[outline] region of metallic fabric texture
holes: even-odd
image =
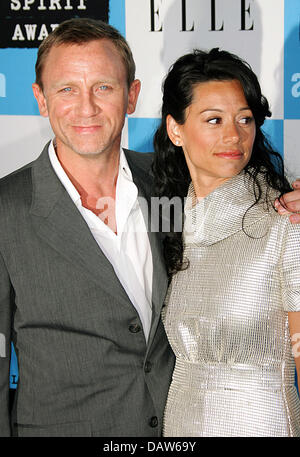
[[[251,206],[254,201],[252,183],[243,171],[241,174],[227,181],[202,200],[196,202],[192,184],[189,190],[189,197],[185,206],[184,255],[189,261],[189,267],[175,275],[170,286],[163,311],[163,320],[168,337],[177,360],[165,410],[163,432],[165,436],[300,436],[300,405],[295,384],[295,367],[288,326],[288,311],[300,311],[300,227],[290,224],[288,218],[279,216],[270,205],[262,203]],[[264,196],[268,190],[261,176],[260,181]],[[270,191],[271,202],[275,197],[276,193]]]

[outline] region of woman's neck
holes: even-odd
[[[202,177],[196,176],[198,177],[192,177],[192,181],[195,193],[197,199],[205,197],[215,190],[216,188],[220,186],[229,179],[232,177],[221,178],[217,178],[208,176],[200,176]]]

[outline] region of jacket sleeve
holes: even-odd
[[[285,227],[282,246],[281,265],[281,274],[282,290],[283,306],[285,311],[290,312],[300,311],[300,225],[293,225],[287,220]]]
[[[0,253],[0,437],[11,435],[9,407],[9,381],[11,346],[11,333],[12,311],[13,307],[11,302],[12,292],[12,288],[8,273],[3,259]]]

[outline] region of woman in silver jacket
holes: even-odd
[[[165,258],[171,281],[163,314],[164,325],[171,345],[176,356],[176,364],[165,410],[164,436],[300,436],[300,405],[295,384],[295,364],[299,370],[300,338],[300,228],[277,214],[273,202],[290,188],[284,172],[282,159],[267,140],[261,128],[266,117],[271,115],[266,98],[262,95],[258,80],[249,65],[233,54],[213,48],[209,53],[197,50],[178,59],[170,70],[165,80],[161,124],[155,136],[156,159],[154,167],[157,196],[180,197],[185,217],[184,228],[179,232],[175,230],[176,220],[171,220],[171,229],[165,239]]]

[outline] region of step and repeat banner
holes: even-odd
[[[118,29],[127,39],[132,49],[137,65],[137,76],[142,82],[142,88],[136,112],[126,119],[122,142],[123,146],[143,152],[153,150],[152,137],[160,119],[161,83],[169,67],[179,56],[196,48],[208,49],[217,47],[234,52],[248,61],[258,76],[264,94],[271,104],[272,118],[265,122],[264,129],[277,149],[283,155],[288,172],[293,177],[300,176],[300,145],[298,140],[300,125],[300,0],[101,0],[0,0],[0,178],[36,158],[40,153],[45,143],[53,136],[47,120],[39,116],[37,105],[32,94],[31,85],[35,80],[34,67],[39,43],[63,20],[73,17],[92,17],[107,21]],[[18,377],[15,357],[12,358],[11,387],[16,387]]]

